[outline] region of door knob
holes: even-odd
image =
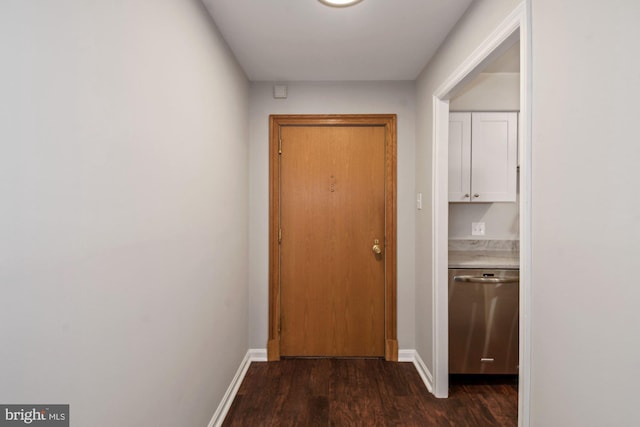
[[[376,254],[380,254],[382,253],[382,249],[380,245],[379,246],[379,241],[377,238],[375,241],[374,239],[374,244],[372,248],[372,251]]]

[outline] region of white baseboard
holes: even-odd
[[[398,351],[398,362],[409,362],[413,363],[421,378],[427,388],[429,392],[433,393],[433,379],[432,375],[421,358],[416,350],[412,349],[406,349]]]
[[[252,362],[267,362],[267,349],[249,349],[246,354],[220,403],[208,425],[208,427],[217,427],[221,426],[230,408],[249,367]]]
[[[253,362],[265,362],[268,360],[267,357],[267,349],[265,348],[263,349],[249,349],[247,354],[250,355],[250,361]]]
[[[410,349],[400,349],[398,352],[398,361],[401,362],[409,362],[413,363],[415,360],[416,350]]]

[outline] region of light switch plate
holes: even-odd
[[[472,235],[485,235],[485,223],[483,222],[472,222]]]

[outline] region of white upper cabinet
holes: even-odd
[[[477,113],[450,113],[449,130],[449,202],[516,202],[517,166],[517,112],[479,112]]]
[[[449,165],[448,170],[449,202],[468,202],[470,197],[471,175],[471,113],[450,113],[449,118]]]

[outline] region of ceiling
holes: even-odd
[[[415,80],[472,0],[365,0],[349,8],[333,8],[324,5],[317,0],[202,0],[207,7],[217,26],[251,81],[324,81],[347,80]]]

